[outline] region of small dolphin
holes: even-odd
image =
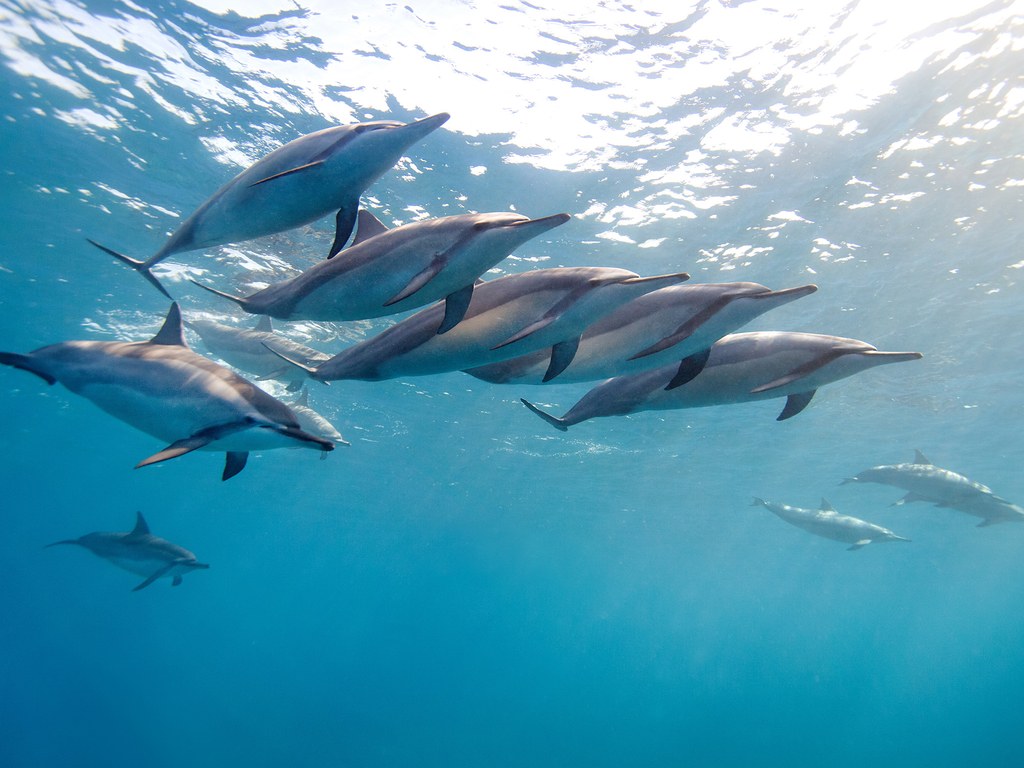
[[[573,361],[557,378],[558,383],[598,380],[648,370],[672,361],[691,378],[697,375],[706,363],[715,342],[769,310],[816,291],[814,284],[774,292],[755,282],[668,286],[636,298],[595,322],[585,330]],[[544,349],[531,354],[465,371],[478,378],[495,383],[543,384],[550,356]]]
[[[173,303],[160,330],[151,340],[142,342],[69,341],[40,348],[27,355],[0,352],[0,363],[33,373],[52,385],[59,381],[71,391],[89,399],[107,413],[151,435],[170,442],[166,448],[135,465],[141,467],[183,455],[197,449],[227,452],[222,479],[226,480],[243,470],[251,450],[304,446],[326,451],[334,449],[332,441],[302,431],[294,413],[285,405],[232,371],[189,350],[183,337],[180,309]]]
[[[281,379],[289,382],[288,391],[297,391],[305,380],[305,374],[282,360],[273,350],[307,365],[316,365],[327,360],[331,356],[274,333],[270,317],[262,316],[255,329],[244,329],[209,320],[185,320],[185,325],[198,334],[209,351],[235,368],[256,376],[259,380],[272,379]]]
[[[338,445],[350,446],[349,442],[344,439],[341,434],[328,419],[310,407],[308,401],[308,390],[303,388],[295,400],[287,404],[295,415],[302,430],[306,432],[328,440]]]
[[[875,366],[921,358],[918,352],[882,352],[862,341],[826,335],[788,332],[754,332],[728,335],[714,345],[705,366],[697,376],[680,386],[672,386],[679,373],[679,366],[675,363],[637,374],[615,377],[598,385],[585,395],[561,418],[554,417],[526,400],[521,400],[529,409],[561,431],[590,418],[628,414],[640,411],[691,408],[746,402],[785,396],[788,400],[777,420],[785,420],[800,413],[809,403],[819,387]]]
[[[299,227],[336,211],[336,235],[328,259],[340,251],[352,231],[361,193],[400,159],[405,150],[445,123],[450,115],[442,113],[407,124],[391,121],[378,121],[331,127],[299,137],[266,155],[222,186],[189,216],[154,255],[143,261],[133,259],[90,240],[92,244],[139,272],[167,297],[172,298],[151,271],[153,266],[173,254],[229,243],[243,241]]]
[[[172,586],[181,585],[183,574],[199,569],[208,569],[210,565],[198,562],[193,553],[164,539],[152,535],[142,513],[138,511],[136,525],[131,532],[93,532],[76,539],[58,541],[46,546],[77,545],[125,570],[147,577],[132,590],[139,591],[160,578],[172,578]]]
[[[983,519],[978,527],[983,527],[1002,522],[1024,522],[1024,508],[996,495],[990,488],[952,471],[935,466],[918,450],[912,463],[876,466],[844,480],[842,484],[854,482],[869,482],[894,486],[909,491],[895,506],[919,501],[930,502],[940,507],[954,509]]]
[[[857,550],[871,543],[891,541],[910,541],[888,529],[851,516],[839,514],[824,498],[818,510],[800,508],[771,502],[755,497],[753,506],[762,505],[783,520],[818,536],[851,544],[847,551]]]
[[[471,301],[475,280],[525,242],[569,220],[564,213],[533,220],[515,213],[475,213],[418,221],[389,230],[367,210],[360,210],[355,240],[340,258],[318,263],[294,278],[271,286],[243,299],[195,283],[206,290],[233,301],[247,312],[287,319],[338,321],[369,319],[402,312],[445,299],[445,319],[437,332],[446,332],[463,317]]]
[[[456,371],[498,361],[544,348],[550,349],[549,378],[556,376],[571,362],[583,330],[598,318],[643,293],[689,278],[685,273],[642,278],[632,272],[617,268],[584,267],[541,269],[478,283],[462,321],[442,335],[437,332],[447,322],[444,304],[437,304],[393,325],[376,336],[347,349],[317,367],[301,366],[312,378],[323,381],[343,379],[378,380]]]

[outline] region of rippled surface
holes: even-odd
[[[558,434],[518,405],[524,395],[561,414],[588,386],[499,387],[456,374],[377,383],[341,382],[311,390],[311,400],[353,444],[320,462],[296,450],[256,455],[243,475],[222,485],[216,456],[195,456],[133,473],[154,441],[111,420],[81,399],[13,370],[0,371],[5,518],[0,763],[14,765],[863,765],[1015,765],[1024,663],[1022,527],[974,528],[975,519],[922,505],[893,508],[894,489],[836,485],[864,467],[910,460],[915,448],[1020,503],[1022,321],[1024,6],[1018,2],[891,3],[568,2],[280,3],[0,2],[1,135],[0,349],[22,352],[67,338],[144,338],[155,330],[167,304],[147,284],[84,243],[86,236],[144,258],[218,185],[282,142],[334,123],[453,114],[362,199],[389,225],[466,211],[570,212],[574,220],[521,248],[490,276],[542,266],[609,265],[647,274],[687,270],[695,281],[750,280],[778,289],[814,281],[820,291],[759,318],[752,328],[839,333],[891,350],[921,350],[923,361],[875,370],[825,388],[798,418],[776,424],[779,402],[595,420]],[[252,322],[181,281],[188,276],[240,293],[277,281],[322,258],[332,234],[327,221],[265,239],[176,256],[161,266],[187,313],[246,325]],[[74,552],[39,549],[49,541],[127,526],[141,508],[155,530],[213,564],[172,591],[164,582],[135,595],[126,574]],[[822,498],[915,540],[851,553],[748,507],[752,496],[810,508]],[[383,321],[285,324],[291,338],[333,352],[388,325]]]

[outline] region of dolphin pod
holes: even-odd
[[[827,500],[822,499],[819,509],[806,509],[768,501],[755,497],[753,506],[763,506],[784,521],[818,536],[851,544],[847,551],[854,551],[872,543],[895,541],[909,542],[910,539],[899,536],[891,530],[855,517],[838,513]]]
[[[539,269],[477,284],[462,321],[442,335],[438,332],[446,323],[446,309],[439,303],[401,321],[377,335],[342,352],[316,367],[303,366],[311,378],[322,381],[346,379],[376,380],[459,371],[543,349],[548,359],[546,378],[556,377],[572,360],[584,330],[594,320],[648,291],[687,280],[686,273],[643,277],[624,269],[595,267]]]
[[[728,335],[713,346],[706,364],[696,376],[679,386],[672,386],[679,372],[674,363],[637,374],[615,377],[590,390],[561,418],[552,416],[526,400],[521,400],[530,410],[561,431],[588,419],[629,414],[641,411],[692,408],[746,402],[785,396],[788,401],[776,420],[785,420],[800,413],[809,403],[818,388],[872,367],[889,363],[920,359],[918,352],[882,352],[862,341],[827,335],[791,332],[755,332]]]
[[[243,471],[250,451],[284,447],[307,447],[325,451],[333,450],[334,442],[304,431],[290,408],[233,372],[191,351],[185,343],[179,305],[173,303],[159,332],[150,341],[134,342],[70,341],[39,348],[28,355],[0,352],[0,363],[27,371],[53,384],[59,381],[69,390],[92,401],[104,411],[146,433],[171,443],[165,448],[135,465],[141,467],[175,458],[195,450],[225,451],[226,459],[222,479],[226,480]]]
[[[938,507],[952,509],[980,518],[979,528],[1002,522],[1024,522],[1024,508],[997,495],[989,488],[955,472],[935,466],[919,451],[915,451],[914,461],[910,463],[872,467],[844,480],[842,484],[853,483],[878,483],[892,486],[908,491],[894,506],[915,502],[929,502]]]
[[[353,229],[362,192],[396,163],[405,150],[445,123],[450,115],[442,113],[407,124],[391,121],[377,121],[331,127],[296,138],[260,159],[219,188],[184,221],[157,252],[145,260],[136,260],[92,241],[94,245],[139,272],[167,297],[172,298],[151,270],[153,266],[173,254],[229,243],[243,241],[296,228],[336,212],[336,232],[328,259],[342,249]]]
[[[569,220],[564,213],[533,220],[515,213],[488,213],[464,214],[415,222],[389,230],[370,212],[361,209],[354,241],[344,252],[343,257],[319,263],[294,278],[268,287],[248,297],[235,297],[196,283],[202,288],[232,301],[248,313],[269,315],[276,318],[339,321],[370,319],[414,309],[444,298],[446,318],[437,331],[444,334],[462,319],[471,301],[476,280],[526,241]]]
[[[93,532],[74,539],[58,541],[46,546],[71,545],[81,546],[96,555],[127,571],[147,577],[132,590],[139,591],[161,578],[171,578],[173,586],[180,586],[183,575],[192,571],[209,568],[208,564],[200,563],[192,552],[166,540],[153,535],[142,513],[138,512],[135,526],[131,532]]]

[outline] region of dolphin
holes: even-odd
[[[655,368],[672,361],[691,378],[697,375],[706,363],[715,342],[769,310],[816,291],[818,287],[810,285],[775,291],[756,283],[734,283],[679,285],[665,287],[638,297],[598,320],[585,330],[573,360],[557,379],[558,383],[600,380]],[[544,377],[550,356],[544,349],[512,359],[467,370],[472,376],[495,383],[541,384],[547,381]]]
[[[322,381],[345,379],[378,380],[463,370],[542,349],[549,349],[548,377],[554,377],[571,362],[582,332],[592,321],[643,293],[689,278],[685,273],[643,277],[624,269],[593,267],[539,269],[477,284],[463,320],[442,335],[437,332],[445,323],[446,310],[442,302],[401,321],[373,337],[347,349],[317,367],[301,366],[312,378]]]
[[[161,329],[150,341],[134,342],[70,341],[46,346],[26,355],[0,351],[0,363],[33,373],[52,385],[58,381],[71,391],[86,398],[111,415],[151,435],[171,443],[165,448],[135,465],[141,467],[171,459],[198,449],[227,452],[222,479],[226,480],[243,470],[251,450],[301,446],[327,451],[334,449],[332,441],[304,432],[292,411],[284,404],[226,368],[191,351],[185,343],[179,306],[173,302]]]
[[[377,121],[330,127],[295,139],[266,155],[219,188],[186,219],[155,254],[144,260],[136,260],[93,241],[89,242],[139,272],[167,297],[172,298],[151,271],[154,265],[174,254],[223,244],[248,240],[302,226],[336,211],[336,232],[328,259],[342,249],[352,230],[362,192],[396,163],[407,149],[450,119],[448,113],[440,113],[408,124],[392,121]]]
[[[680,386],[672,386],[680,367],[674,363],[636,374],[614,377],[591,389],[561,418],[554,417],[528,401],[521,400],[527,407],[560,431],[594,417],[624,415],[640,411],[691,408],[753,401],[785,396],[788,401],[776,420],[785,420],[800,413],[809,403],[819,387],[875,366],[921,358],[918,352],[882,352],[862,341],[827,335],[790,332],[755,332],[728,335],[714,345],[705,366],[697,376]]]
[[[274,333],[270,316],[261,316],[255,329],[243,329],[210,320],[197,319],[184,321],[185,326],[197,333],[209,351],[233,367],[255,376],[260,380],[271,379],[281,379],[289,382],[288,391],[297,391],[305,380],[305,375],[283,361],[270,349],[310,365],[315,365],[327,360],[331,356]]]
[[[210,565],[198,562],[193,553],[164,539],[152,535],[148,525],[141,512],[137,512],[137,523],[131,532],[93,532],[75,539],[59,541],[45,546],[77,545],[125,570],[147,578],[132,590],[139,591],[160,578],[172,578],[172,586],[181,585],[183,574],[200,569],[208,569]]]
[[[918,501],[930,502],[940,507],[954,509],[983,519],[977,527],[985,527],[996,523],[1013,521],[1024,522],[1024,508],[996,495],[990,488],[955,472],[935,466],[921,451],[916,450],[913,463],[876,466],[845,479],[842,484],[854,482],[868,482],[889,485],[906,490],[907,494],[893,505],[897,506]]]
[[[233,301],[247,312],[280,318],[337,321],[369,319],[406,311],[445,299],[445,319],[438,332],[448,331],[463,317],[471,301],[475,280],[525,242],[569,220],[569,215],[564,213],[533,220],[515,213],[470,213],[420,221],[389,229],[368,211],[360,210],[355,239],[340,258],[318,263],[294,278],[270,286],[247,297],[236,297],[195,283],[206,290]]]
[[[309,433],[326,439],[338,445],[350,446],[349,442],[344,439],[339,431],[322,415],[310,407],[308,401],[308,390],[302,388],[295,400],[287,404],[295,415],[302,430]]]
[[[755,497],[753,506],[762,505],[783,520],[816,535],[850,544],[848,551],[857,550],[871,543],[891,541],[910,541],[888,529],[852,516],[840,514],[823,498],[819,510],[801,508],[772,502]]]

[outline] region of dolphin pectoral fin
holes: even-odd
[[[292,175],[300,172],[318,167],[324,163],[324,160],[315,160],[315,161],[298,166],[263,178],[250,184],[250,188],[278,179]]]
[[[557,319],[556,316],[549,314],[528,325],[507,339],[491,348],[492,350],[496,350],[527,337],[545,328]]]
[[[350,204],[346,204],[339,209],[335,218],[335,236],[327,256],[328,261],[338,254],[344,247],[356,223],[358,208],[358,198]]]
[[[446,296],[445,302],[445,312],[443,320],[436,333],[442,334],[454,328],[465,316],[472,299],[474,288],[472,283]]]
[[[564,424],[563,420],[557,417],[552,416],[530,402],[521,398],[521,402],[529,409],[557,429],[564,432],[568,430],[568,426]]]
[[[696,313],[682,324],[672,333],[654,344],[631,356],[628,360],[633,360],[648,356],[662,351],[678,344],[690,337],[703,325],[707,323],[711,318],[731,303],[733,297],[725,296],[712,302],[702,310]]]
[[[788,373],[774,380],[756,387],[750,390],[750,394],[758,394],[789,385],[807,376],[847,353],[840,351],[830,351],[792,370]]]
[[[183,580],[181,575],[179,573],[173,577],[172,586],[175,587],[180,586]]]
[[[177,561],[173,561],[160,568],[138,585],[132,589],[133,592],[142,590],[150,585],[155,581],[165,575],[179,563]]]
[[[559,375],[570,365],[576,354],[581,340],[580,335],[571,339],[559,342],[552,347],[550,362],[542,380],[545,383],[555,378]]]
[[[872,539],[861,539],[855,543],[851,546],[847,548],[847,551],[854,551],[860,549],[869,544],[872,543]]]
[[[391,298],[383,303],[386,308],[407,298],[422,288],[440,272],[448,262],[444,254],[437,254],[432,260],[429,265],[412,278],[406,286]]]
[[[127,256],[87,238],[88,242],[97,248],[112,256],[139,273],[168,299],[174,299],[151,271],[147,263]]]
[[[44,380],[47,384],[52,385],[56,383],[57,379],[45,371],[35,362],[31,356],[13,353],[0,352],[0,364],[6,365],[12,367],[29,372]]]
[[[241,421],[205,428],[186,438],[176,441],[157,453],[138,463],[135,469],[172,459],[201,448],[213,442],[226,436],[253,427],[253,421],[246,419]]]
[[[787,397],[786,404],[776,419],[778,421],[786,420],[798,414],[808,406],[817,390],[811,390],[807,392],[792,394]]]
[[[240,473],[246,465],[250,453],[243,451],[241,452],[227,452],[225,464],[222,476],[222,481],[225,481]]]
[[[695,353],[683,359],[680,364],[676,373],[670,381],[664,388],[665,391],[669,391],[685,384],[697,377],[703,370],[711,354],[711,348]]]

